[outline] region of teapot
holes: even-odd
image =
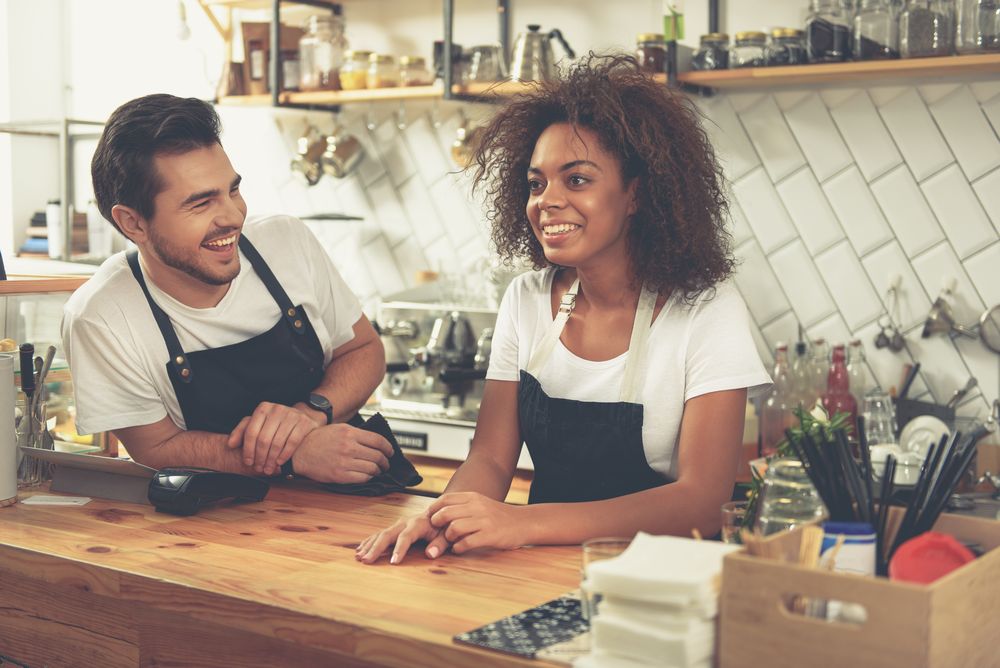
[[[556,60],[551,42],[553,38],[557,39],[568,57],[575,58],[575,54],[558,29],[554,29],[547,33],[540,33],[540,25],[529,24],[527,33],[522,33],[517,37],[513,51],[510,70],[512,80],[521,81],[541,81],[554,79],[558,77],[558,71],[555,64]]]

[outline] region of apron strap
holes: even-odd
[[[170,365],[174,367],[178,378],[185,383],[190,383],[193,377],[193,371],[175,333],[168,316],[159,306],[152,297],[145,281],[140,267],[137,249],[131,249],[126,254],[126,259],[133,274],[142,289],[167,348],[170,356]]]
[[[247,237],[241,234],[238,243],[240,249],[247,258],[256,273],[281,310],[282,316],[294,332],[301,335],[305,333],[305,326],[299,309],[293,305],[290,299],[260,254]]]
[[[641,291],[631,334],[627,358],[620,390],[620,401],[634,403],[639,403],[639,374],[641,370],[641,363],[645,358],[645,349],[647,344],[657,297],[657,293],[651,291],[644,285]],[[525,371],[536,378],[548,360],[574,308],[579,288],[578,278],[562,297],[558,311],[544,337],[530,357]]]

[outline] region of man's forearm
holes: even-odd
[[[363,346],[333,359],[326,369],[321,384],[315,391],[329,399],[333,408],[335,421],[342,422],[354,416],[358,409],[365,404],[385,376],[385,363],[384,350],[380,340],[376,339]]]
[[[255,476],[259,475],[251,466],[243,465],[241,448],[231,449],[226,446],[228,435],[201,431],[182,431],[155,446],[144,449],[141,453],[130,453],[137,462],[158,469],[173,467],[191,466]]]

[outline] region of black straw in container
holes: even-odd
[[[34,365],[33,359],[34,355],[34,346],[30,343],[22,343],[19,348],[21,377],[21,388],[26,396],[26,407],[30,406],[31,400],[35,390]]]

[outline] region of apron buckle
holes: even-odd
[[[567,314],[568,315],[574,310],[575,306],[576,295],[564,294],[561,299],[558,312]]]

